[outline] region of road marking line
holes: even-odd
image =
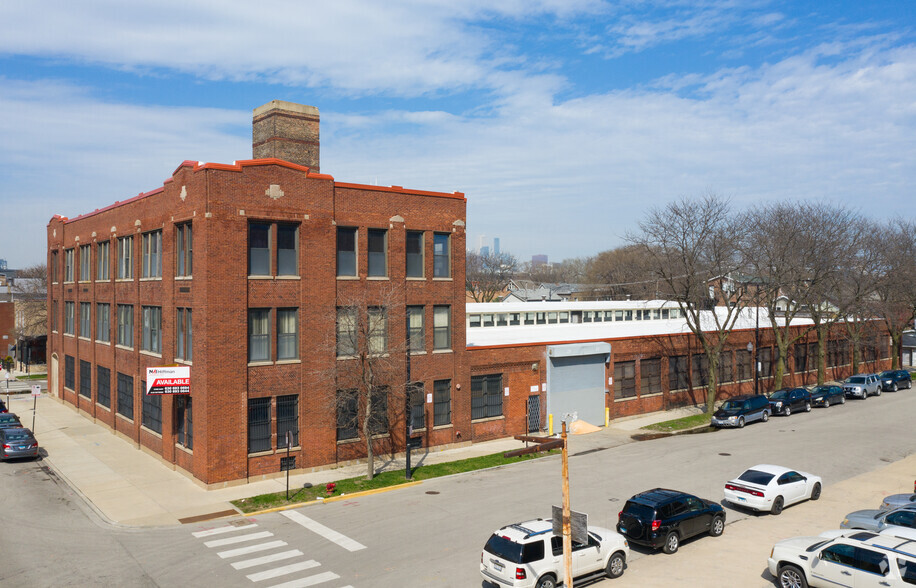
[[[285,542],[279,540],[246,547],[229,550],[228,551],[218,552],[218,556],[224,559],[266,550],[278,547],[283,547],[289,545]]]
[[[269,588],[304,588],[310,586],[312,586],[339,578],[339,576],[332,572],[326,572],[315,575],[272,586]],[[352,588],[352,586],[348,586],[347,588]]]
[[[193,532],[192,535],[197,538],[205,537],[225,533],[240,530],[249,529],[257,526],[257,524],[248,524],[250,525],[238,526],[227,526],[201,531]]]
[[[320,566],[318,562],[314,560],[307,561],[280,567],[248,575],[247,576],[251,581],[256,582],[273,578]]]
[[[280,514],[344,548],[352,552],[365,549],[365,546],[352,539],[317,522],[296,511],[283,511]]]
[[[241,536],[215,540],[205,542],[204,545],[208,547],[216,547],[255,540],[273,536],[273,533],[266,531],[253,533]]]
[[[231,564],[233,568],[238,570],[273,562],[303,555],[302,551],[296,550],[289,551],[273,554],[256,558],[245,560]]]

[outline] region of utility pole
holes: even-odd
[[[564,556],[564,585],[573,588],[573,581],[571,555],[572,541],[570,519],[569,479],[568,466],[568,451],[566,421],[562,421],[562,430],[561,434],[562,444],[562,506],[563,510],[562,515],[563,546]]]

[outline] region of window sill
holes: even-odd
[[[176,449],[177,449],[189,455],[193,455],[193,449],[190,449],[178,443],[175,443],[174,445]]]
[[[163,281],[161,276],[150,276],[148,277],[141,277],[140,280],[142,282]]]
[[[81,280],[77,283],[80,284],[91,284],[92,282],[92,280]]]
[[[116,348],[119,349],[128,351],[132,351],[135,349],[131,346],[126,346],[118,344],[117,343]]]
[[[293,446],[288,449],[284,445],[284,447],[278,447],[275,452],[276,454],[287,453],[287,449],[290,453],[299,451],[303,450],[301,446],[297,445],[298,446]]]
[[[360,280],[359,276],[343,276],[340,275],[336,276],[337,280],[347,281],[348,280]]]
[[[66,337],[75,338],[75,335],[71,333],[66,333],[65,331],[64,336]]]
[[[78,339],[81,340],[89,342],[93,341],[90,338],[79,336]]]
[[[247,365],[249,367],[272,366],[275,363],[271,361],[255,361],[253,362],[248,362]]]
[[[337,445],[345,445],[355,443],[361,441],[358,437],[350,439],[338,440],[337,441]]]
[[[482,418],[478,419],[472,419],[472,424],[481,423],[500,420],[505,420],[504,414],[499,416]]]
[[[65,385],[63,388],[65,391],[74,392],[74,393],[76,392],[74,389],[70,388]]]
[[[633,395],[635,396],[631,396],[620,398],[615,398],[614,401],[615,403],[619,403],[631,401],[635,401],[639,400],[639,396]]]
[[[301,359],[280,359],[275,362],[275,365],[289,365],[300,364],[302,363]]]
[[[423,351],[412,351],[411,350],[410,355],[414,356],[419,355],[426,355],[427,353],[425,350]]]
[[[437,350],[433,350],[433,354],[444,354],[453,353],[453,349],[435,349]]]
[[[335,358],[339,361],[340,360],[348,360],[357,359],[357,355],[347,355],[343,356],[338,356]]]
[[[193,276],[189,275],[185,276],[175,276],[174,279],[176,281],[189,281],[193,279]]]
[[[640,395],[640,398],[648,398],[657,397],[662,395],[662,392],[651,392],[653,393],[643,394],[645,395]]]
[[[111,408],[103,405],[98,402],[94,403],[97,407],[102,409],[110,413],[111,412]]]
[[[251,458],[266,456],[275,454],[273,453],[275,452],[271,449],[272,450],[259,451],[261,452],[248,453],[246,457]]]
[[[250,280],[274,280],[273,276],[269,275],[250,275],[246,277]]]
[[[433,431],[448,429],[453,428],[454,425],[451,423],[444,425],[437,425],[433,427]]]
[[[277,275],[276,278],[278,280],[286,280],[297,281],[301,280],[301,276],[297,275]]]
[[[134,420],[119,413],[115,415],[120,419],[128,423],[133,424],[134,424]]]
[[[366,281],[388,281],[390,278],[387,276],[368,276]]]
[[[163,354],[145,350],[141,350],[139,354],[154,357],[161,359]]]
[[[157,432],[145,426],[141,425],[141,430],[146,432],[160,439],[160,440],[163,438],[161,433],[157,433]]]
[[[418,276],[420,277],[415,276],[411,277],[409,276],[405,278],[408,281],[426,281],[426,280],[425,276]]]
[[[189,360],[185,360],[181,358],[174,358],[173,362],[185,365],[192,366],[193,362]]]
[[[453,281],[453,278],[451,277],[433,277],[433,281],[444,281],[442,282],[449,281]]]
[[[52,332],[54,334],[58,334],[60,333],[56,330],[52,329],[51,333]]]
[[[107,346],[111,346],[111,342],[109,341],[105,341],[96,339],[95,342],[97,344],[105,345]]]
[[[114,281],[120,283],[133,282],[134,280],[134,278],[118,278]]]

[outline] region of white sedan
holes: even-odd
[[[768,511],[775,515],[780,514],[784,507],[807,499],[816,500],[820,497],[822,485],[821,478],[812,474],[774,465],[761,464],[748,469],[738,477],[725,483],[724,499],[735,505],[758,511]]]

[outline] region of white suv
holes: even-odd
[[[859,397],[863,399],[873,395],[876,396],[881,396],[881,386],[879,377],[875,374],[857,374],[846,379],[843,385],[844,393],[847,398],[852,397]]]
[[[562,537],[554,534],[550,520],[537,519],[503,527],[495,532],[488,540],[481,554],[480,572],[484,580],[498,586],[552,588],[565,582]],[[611,578],[617,578],[623,574],[629,554],[628,543],[623,536],[609,529],[589,526],[588,531],[588,543],[582,544],[572,543],[572,572],[575,579],[605,575]]]
[[[828,531],[817,537],[798,537],[781,541],[774,546],[768,561],[768,569],[782,588],[834,588],[838,586],[854,586],[858,588],[883,588],[889,586],[903,586],[916,583],[916,541],[909,539],[863,531]]]

